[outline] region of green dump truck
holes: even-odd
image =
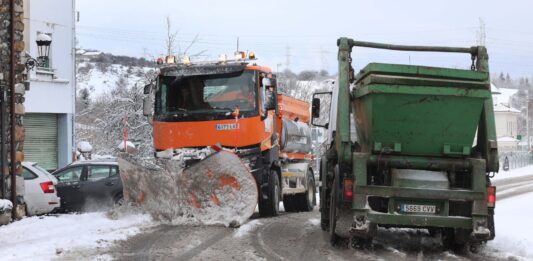
[[[430,234],[442,235],[444,246],[474,250],[476,246],[495,237],[494,214],[496,188],[491,185],[490,178],[499,168],[495,127],[490,85],[487,49],[482,46],[467,48],[394,45],[357,41],[342,37],[338,41],[339,77],[332,92],[314,93],[312,110],[313,125],[328,128],[328,151],[321,157],[320,180],[320,208],[322,229],[328,231],[333,244],[340,238],[351,238],[353,247],[362,247],[371,243],[378,227],[404,227],[429,229]],[[351,64],[353,47],[364,47],[404,51],[445,52],[466,53],[473,63],[468,70],[407,65],[370,63],[356,74]]]

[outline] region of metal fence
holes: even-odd
[[[500,170],[501,171],[502,171],[523,167],[528,165],[533,164],[533,154],[528,151],[514,151],[510,152],[499,152]]]

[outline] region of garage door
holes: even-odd
[[[26,130],[26,138],[24,144],[25,161],[37,162],[44,168],[50,170],[57,169],[57,156],[58,152],[57,141],[57,114],[47,114],[34,113],[30,114],[26,114],[23,123]]]

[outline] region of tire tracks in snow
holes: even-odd
[[[212,246],[224,238],[233,233],[231,230],[230,230],[225,229],[220,231],[214,235],[197,246],[187,251],[181,255],[177,257],[176,256],[176,260],[189,260],[196,256],[208,248]]]
[[[533,175],[524,176],[509,178],[494,181],[493,183],[496,187],[497,198],[496,196],[497,201],[507,199],[516,196],[524,194],[533,192]]]

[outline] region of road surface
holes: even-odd
[[[509,260],[509,256],[496,255],[506,250],[495,250],[490,246],[485,246],[476,254],[459,254],[443,250],[439,236],[432,237],[426,230],[404,229],[379,229],[371,250],[356,250],[345,245],[333,247],[328,243],[328,234],[320,229],[319,213],[316,207],[313,212],[283,213],[273,218],[260,218],[256,215],[247,223],[239,228],[231,228],[212,226],[160,225],[146,229],[142,232],[123,241],[117,241],[111,248],[99,249],[91,253],[84,253],[85,256],[103,255],[118,260],[276,260],[392,260],[396,259],[407,260]],[[518,195],[533,191],[533,176],[526,176],[494,182],[498,187],[498,200],[511,201]],[[62,257],[68,259],[80,253],[75,252]]]

